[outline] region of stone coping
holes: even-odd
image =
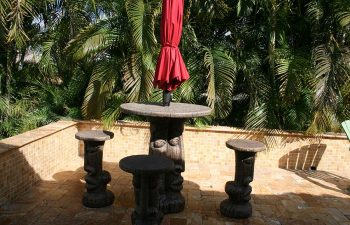
[[[98,121],[67,121],[61,120],[33,130],[8,138],[0,140],[0,154],[4,153],[12,149],[16,149],[24,146],[49,136],[73,126],[77,126],[80,124],[90,124],[94,126],[101,126],[102,128],[102,123]],[[328,139],[347,140],[346,134],[327,134],[311,135],[307,135],[303,133],[293,132],[289,132],[277,130],[260,130],[262,131],[247,130],[229,127],[218,126],[204,127],[194,127],[186,126],[185,129],[187,131],[200,132],[208,132],[232,134],[253,135],[257,134],[262,135],[277,136],[281,136],[295,138],[303,138],[308,139],[312,138],[321,139]],[[121,121],[115,122],[115,126],[124,127],[136,128],[143,129],[149,129],[149,123],[147,122]]]
[[[62,121],[55,122],[33,130],[28,131],[24,133],[0,140],[0,154],[1,154],[13,149],[17,149],[24,146],[59,132],[73,126],[75,126],[79,123],[75,121],[68,121],[60,120]]]
[[[207,126],[199,127],[189,126],[185,126],[185,130],[187,131],[215,133],[223,133],[228,134],[230,133],[235,134],[250,135],[254,135],[258,134],[260,135],[277,136],[298,138],[313,139],[332,139],[347,140],[347,136],[343,133],[326,133],[313,135],[302,133],[304,132],[299,132],[276,130],[263,129],[259,130],[247,130],[238,128],[222,126]],[[135,128],[145,129],[149,129],[149,122],[131,121],[123,120],[119,120],[113,125],[115,126]],[[80,124],[91,124],[97,126],[102,126],[102,123],[99,121],[76,121]]]

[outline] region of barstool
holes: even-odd
[[[120,168],[126,172],[133,174],[133,182],[136,206],[134,211],[131,216],[133,225],[159,225],[163,218],[163,213],[159,209],[159,181],[160,175],[168,172],[174,170],[174,165],[173,161],[163,156],[157,155],[137,155],[131,156],[122,159],[119,163]]]
[[[256,153],[265,150],[265,145],[262,143],[257,141],[236,139],[231,139],[226,142],[226,146],[231,149],[235,150],[235,180],[227,182],[225,186],[225,192],[229,195],[229,199],[224,200],[220,205],[220,210],[223,215],[228,217],[235,218],[249,218],[252,214],[252,206],[250,202],[251,197],[252,187],[248,184],[253,181],[254,169],[255,157]]]
[[[75,136],[78,140],[82,140],[84,143],[84,170],[88,173],[85,177],[86,185],[86,191],[83,196],[83,205],[90,208],[100,208],[108,206],[113,204],[114,200],[114,194],[106,188],[108,183],[111,181],[111,176],[109,172],[102,169],[103,149],[105,141],[112,139],[115,135],[111,132],[107,131],[95,130],[87,131],[78,132]]]

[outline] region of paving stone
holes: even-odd
[[[253,189],[251,202],[253,206],[253,216],[245,220],[236,220],[224,217],[220,214],[219,207],[221,201],[227,198],[224,188],[227,181],[233,180],[234,170],[233,166],[212,167],[193,163],[187,165],[184,175],[184,187],[183,194],[186,200],[186,206],[184,212],[165,216],[162,225],[234,225],[238,224],[269,225],[346,225],[350,225],[350,195],[340,188],[350,186],[350,178],[335,176],[327,176],[322,182],[312,183],[307,176],[315,176],[316,173],[311,174],[299,172],[302,176],[290,171],[280,169],[262,168],[258,170],[252,183]],[[112,175],[112,181],[109,189],[115,193],[116,200],[112,206],[101,209],[89,209],[82,206],[81,199],[84,192],[84,185],[83,178],[85,174],[82,168],[72,171],[63,171],[52,176],[56,181],[43,181],[11,203],[7,205],[0,206],[0,225],[118,225],[131,225],[130,216],[135,205],[132,183],[132,177],[118,169],[118,165],[114,163],[108,163],[108,168]],[[313,178],[313,182],[321,178]]]

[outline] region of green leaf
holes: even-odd
[[[235,81],[236,69],[236,64],[232,58],[224,51],[217,49],[212,50],[208,48],[204,48],[204,65],[208,71],[207,79],[208,83],[207,94],[207,102],[210,107],[214,109],[216,117],[220,118],[224,118],[230,113],[232,106],[232,95]]]
[[[115,78],[117,74],[114,70],[114,65],[113,61],[101,61],[96,65],[94,69],[87,88],[85,93],[84,100],[82,107],[82,113],[85,118],[90,119],[97,119],[101,118],[102,113],[105,108],[105,105],[112,93],[115,82]]]

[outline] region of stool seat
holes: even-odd
[[[136,155],[132,156],[129,156],[122,159],[119,163],[120,168],[126,172],[127,172],[138,175],[150,175],[156,173],[165,173],[174,169],[174,164],[172,160],[166,157],[158,155]]]
[[[249,140],[235,139],[231,139],[226,142],[226,146],[231,149],[239,151],[248,152],[256,152],[254,153],[260,152],[265,150],[265,145],[262,143],[257,141]]]
[[[90,130],[88,131],[83,131],[76,133],[75,137],[77,138],[75,139],[86,141],[106,141],[112,139],[113,139],[114,135],[112,132],[101,130]]]
[[[136,155],[123,158],[119,163],[119,167],[126,172],[133,174],[133,182],[136,206],[131,216],[132,224],[135,225],[160,225],[163,218],[163,213],[159,209],[159,187],[160,177],[166,173],[174,170],[174,162],[170,159],[164,156],[158,155]]]

